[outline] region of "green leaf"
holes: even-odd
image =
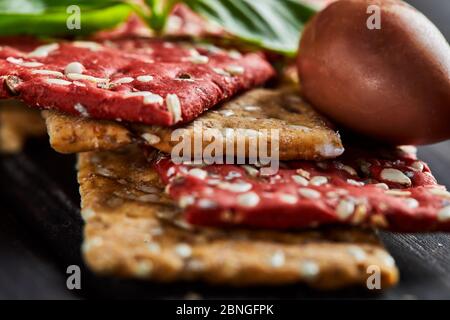
[[[258,46],[291,56],[296,54],[299,42],[300,36],[305,24],[316,12],[312,7],[301,2],[301,0],[245,0],[186,0],[185,3],[194,11],[198,13],[207,19],[215,22],[222,26],[227,32],[245,41]]]
[[[41,36],[55,36],[78,35],[90,34],[96,31],[110,29],[125,21],[130,14],[135,10],[134,6],[122,1],[102,0],[0,0],[0,36],[23,34]],[[66,10],[73,5],[77,5],[80,9],[80,29],[69,29],[67,25],[68,18],[75,12]]]
[[[161,32],[164,28],[166,24],[168,18],[174,7],[177,2],[181,2],[181,0],[145,0],[145,3],[148,5],[151,12],[151,15],[148,20],[149,25],[154,31]]]

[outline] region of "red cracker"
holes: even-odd
[[[17,98],[32,106],[100,119],[116,120],[168,126],[193,120],[204,111],[242,91],[262,84],[272,77],[275,72],[268,62],[260,54],[254,53],[238,55],[213,47],[195,47],[187,43],[175,43],[158,40],[141,39],[98,42],[61,42],[53,46],[41,48],[32,53],[15,46],[0,46],[0,98]],[[84,68],[82,75],[65,74],[65,67],[72,62],[79,62]]]
[[[427,165],[416,159],[415,155],[398,150],[368,152],[351,148],[341,157],[335,160],[321,162],[299,161],[285,163],[276,175],[262,177],[258,169],[236,165],[214,165],[199,167],[184,165],[175,165],[167,158],[160,158],[155,165],[167,187],[169,193],[185,210],[186,219],[193,224],[209,226],[241,226],[276,229],[303,228],[339,224],[375,227],[402,232],[450,231],[450,193],[437,184]]]

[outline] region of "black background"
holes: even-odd
[[[78,299],[86,297],[138,297],[163,298],[184,297],[193,291],[204,297],[261,297],[261,292],[265,292],[264,297],[281,298],[298,297],[351,297],[383,299],[450,299],[450,236],[441,234],[429,235],[402,235],[382,234],[383,239],[389,250],[394,256],[401,271],[402,278],[400,286],[383,294],[374,295],[356,291],[323,294],[310,291],[304,288],[287,288],[279,290],[243,290],[236,292],[194,287],[172,288],[147,285],[143,288],[131,283],[120,283],[116,280],[92,278],[88,273],[81,291],[67,291],[65,269],[69,263],[78,262],[79,222],[76,218],[78,202],[75,180],[74,157],[58,155],[50,150],[45,142],[34,141],[28,147],[25,153],[17,156],[0,156],[0,179],[0,299]],[[450,142],[420,148],[420,157],[429,163],[439,181],[450,188]],[[412,0],[408,1],[418,8],[434,21],[446,36],[450,40],[450,0]],[[50,197],[53,205],[47,204]]]

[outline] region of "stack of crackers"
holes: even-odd
[[[437,183],[426,164],[418,160],[412,147],[383,147],[366,143],[343,142],[335,126],[302,99],[298,82],[277,72],[264,53],[239,51],[194,41],[131,37],[127,36],[90,41],[66,41],[33,44],[28,48],[6,42],[0,49],[0,97],[42,109],[51,146],[60,153],[78,153],[78,179],[81,197],[81,213],[85,222],[82,250],[87,265],[98,274],[144,279],[158,282],[195,281],[234,286],[301,283],[320,289],[332,289],[353,286],[367,287],[370,275],[377,271],[382,289],[392,287],[398,280],[398,272],[394,260],[379,241],[374,228],[410,232],[450,230],[450,193]],[[220,147],[223,157],[234,162],[210,163],[197,160],[196,156],[205,154],[212,141],[208,134],[201,135],[199,141],[192,140],[199,128],[218,132],[231,147]],[[27,125],[2,117],[3,141],[15,141],[3,131],[37,133],[43,130],[34,118],[36,110],[14,105],[27,119]],[[278,167],[272,171],[254,155],[260,154],[264,146],[258,143],[253,151],[251,142],[260,139],[261,132],[277,132],[265,142],[269,150],[276,151]],[[173,138],[180,130],[194,148],[191,153],[183,152],[181,162],[173,158],[180,141]],[[236,157],[239,140],[244,141],[242,158]]]

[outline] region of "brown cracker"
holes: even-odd
[[[38,111],[27,108],[27,106],[17,101],[12,100],[0,101],[0,153],[15,153],[21,151],[28,137],[33,137],[44,136],[46,131],[43,119],[41,117]]]
[[[78,176],[82,200],[82,214],[86,222],[83,249],[86,262],[96,273],[168,282],[183,280],[200,281],[216,284],[236,286],[257,285],[277,285],[301,282],[318,289],[332,289],[357,285],[365,287],[368,276],[366,269],[373,264],[380,268],[382,288],[393,286],[398,281],[398,272],[392,258],[384,249],[373,232],[359,229],[329,229],[298,232],[277,232],[257,230],[194,228],[178,218],[178,209],[165,194],[156,172],[151,168],[137,148],[131,147],[121,151],[111,152],[92,152],[79,155]]]
[[[216,129],[223,133],[228,129],[245,129],[244,134],[234,135],[234,145],[236,149],[237,137],[253,136],[257,130],[279,129],[279,152],[280,160],[287,160],[300,159],[315,160],[338,157],[344,150],[338,133],[334,131],[329,123],[302,100],[298,93],[298,89],[294,87],[290,87],[274,90],[256,89],[224,104],[218,109],[207,112],[192,123],[182,127],[189,138],[193,136],[195,123],[204,131],[210,129]],[[116,123],[77,118],[47,111],[45,115],[52,146],[58,151],[64,153],[97,150],[112,150],[131,142],[134,138],[165,152],[170,153],[178,141],[171,141],[171,135],[175,129],[155,126],[133,125],[128,128]],[[210,143],[203,134],[203,149]],[[248,149],[248,139],[246,139],[246,149]],[[268,144],[272,143],[269,135]]]

